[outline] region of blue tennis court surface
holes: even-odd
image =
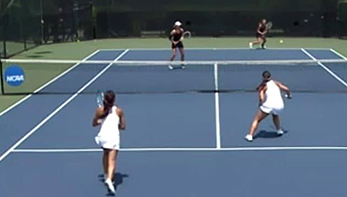
[[[345,196],[344,185],[347,179],[344,173],[347,162],[347,147],[345,141],[347,135],[344,122],[347,116],[347,66],[340,63],[318,63],[319,59],[345,59],[332,49],[276,49],[260,50],[238,49],[186,49],[186,59],[194,61],[265,60],[318,60],[316,65],[192,65],[183,70],[170,70],[165,66],[144,67],[121,66],[106,64],[87,64],[82,62],[39,91],[46,92],[78,92],[78,94],[32,95],[0,116],[1,131],[0,136],[0,196],[8,197],[17,196],[54,197],[69,196],[73,197],[80,196],[89,197],[109,195],[99,176],[102,172],[101,159],[102,152],[93,141],[99,129],[91,127],[91,120],[96,107],[95,94],[79,94],[101,88],[108,89],[116,88],[119,92],[148,92],[143,94],[118,94],[116,103],[124,109],[127,121],[127,130],[122,133],[121,148],[117,163],[116,178],[117,196],[129,197],[134,196],[170,197],[183,196],[196,197],[209,196],[258,196],[263,197],[292,196]],[[270,69],[274,77],[294,89],[293,100],[286,100],[286,108],[281,116],[282,126],[286,133],[282,136],[277,136],[270,117],[261,123],[253,143],[246,142],[243,138],[247,133],[257,108],[258,102],[257,94],[253,91],[260,81],[260,74],[265,69]],[[99,50],[89,56],[84,60],[139,61],[147,60],[156,61],[167,60],[171,54],[171,50],[157,49],[128,49],[126,50]],[[232,90],[231,89],[246,91],[201,93],[190,91],[206,89]]]

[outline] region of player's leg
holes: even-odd
[[[248,135],[244,138],[248,141],[253,141],[253,136],[258,127],[259,123],[265,118],[268,116],[268,113],[263,112],[262,110],[258,109],[258,110],[251,125]]]
[[[261,41],[261,37],[257,37],[256,39],[257,40],[252,43],[254,44],[260,44],[262,40]]]
[[[254,47],[253,46],[253,45],[257,45],[261,43],[261,36],[260,38],[257,34],[256,39],[256,40],[252,42],[249,43],[250,48]]]
[[[185,60],[185,56],[184,47],[182,43],[181,43],[179,47],[179,49],[181,57],[181,61],[184,61]]]
[[[176,57],[177,52],[177,48],[173,43],[172,46],[172,54],[170,58],[170,61],[173,61]]]
[[[103,163],[104,175],[104,179],[106,180],[108,176],[108,152],[109,151],[105,150],[103,152]]]
[[[185,58],[185,56],[184,47],[182,42],[180,42],[178,46],[180,53],[182,63],[183,62],[184,62]],[[181,65],[182,70],[183,69],[185,68],[185,64],[183,63]]]
[[[177,52],[177,48],[175,44],[172,43],[172,54],[170,58],[170,61],[173,61],[176,57]],[[175,68],[170,64],[168,65],[169,69],[173,70]]]
[[[111,150],[109,151],[108,164],[108,179],[113,180],[114,176],[115,168],[116,164],[115,164],[118,151],[116,150]]]
[[[264,50],[265,48],[265,44],[267,41],[266,37],[264,36],[261,38],[262,42],[261,46]]]
[[[275,126],[276,130],[279,135],[282,135],[283,133],[283,132],[281,128],[279,115],[273,114],[272,113],[273,121],[273,122]]]
[[[175,44],[172,43],[172,54],[170,58],[170,61],[173,61],[176,57],[177,52],[177,48]],[[168,65],[169,69],[173,70],[175,68],[170,64]]]
[[[108,152],[108,171],[107,169],[108,174],[106,175],[108,175],[106,180],[105,183],[108,187],[109,190],[113,193],[115,193],[115,189],[112,180],[114,179],[115,165],[117,164],[115,164],[118,151],[116,150],[109,149]]]

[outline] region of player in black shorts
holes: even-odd
[[[183,37],[184,29],[180,26],[182,25],[181,22],[177,21],[176,23],[175,21],[174,27],[170,34],[169,38],[171,42],[172,51],[172,55],[170,59],[170,61],[173,61],[175,59],[177,52],[177,48],[179,49],[181,57],[181,61],[184,61],[185,56],[184,51],[184,46],[182,41]],[[173,68],[170,64],[168,68],[173,69]],[[184,65],[182,65],[182,68],[184,68]]]
[[[260,21],[257,29],[256,36],[256,41],[250,42],[249,45],[250,48],[253,48],[253,45],[261,44],[261,46],[264,50],[265,48],[265,44],[267,40],[266,39],[267,28],[266,23],[267,25],[267,21],[266,19],[262,19],[264,20]]]

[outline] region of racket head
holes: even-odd
[[[103,107],[104,95],[104,93],[100,91],[98,91],[97,94],[96,100],[98,107]]]
[[[190,38],[191,36],[191,32],[190,31],[186,31],[183,33],[183,37],[186,38]]]
[[[267,21],[266,28],[269,29],[267,30],[272,29],[273,25],[273,24],[270,20],[268,23]]]

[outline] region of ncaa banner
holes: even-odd
[[[25,80],[25,74],[23,70],[20,66],[16,65],[10,65],[10,66],[6,68],[4,75],[5,75],[4,77],[7,84],[11,86],[20,86]]]

